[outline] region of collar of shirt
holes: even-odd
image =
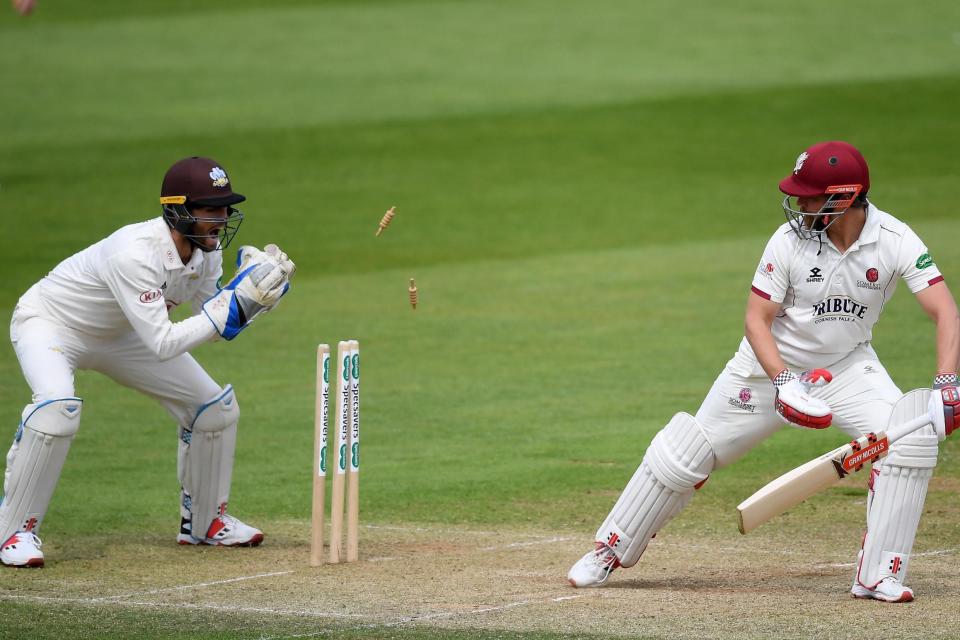
[[[863,246],[877,242],[881,226],[879,218],[881,217],[877,214],[878,209],[872,204],[868,204],[865,223],[858,238],[848,249],[846,253],[857,250]],[[824,233],[825,244],[838,253],[840,253],[828,236]]]
[[[185,264],[181,260],[177,249],[172,237],[170,228],[162,217],[156,219],[156,235],[160,243],[163,264],[166,270],[170,271],[187,267],[198,268],[203,260],[203,253],[199,248],[194,247],[190,260]]]

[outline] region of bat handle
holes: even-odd
[[[896,427],[890,429],[887,433],[888,443],[891,444],[903,437],[931,423],[930,415],[924,414]]]

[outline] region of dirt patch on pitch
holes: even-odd
[[[166,539],[134,544],[49,544],[48,569],[5,573],[0,599],[68,606],[147,608],[182,615],[240,616],[266,637],[323,635],[335,630],[407,629],[419,626],[511,632],[531,631],[664,638],[876,637],[879,629],[896,629],[896,637],[954,637],[960,618],[953,604],[960,595],[960,557],[953,549],[939,548],[922,538],[910,570],[919,601],[906,605],[887,605],[848,597],[857,528],[837,525],[831,531],[793,531],[796,537],[786,537],[780,528],[750,536],[693,533],[682,525],[654,540],[638,567],[616,572],[605,589],[574,590],[565,583],[565,571],[589,546],[590,532],[495,531],[452,527],[379,526],[362,528],[361,562],[310,568],[303,522],[273,526],[267,544],[257,549],[178,548]]]

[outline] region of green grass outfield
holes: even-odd
[[[582,533],[586,544],[653,435],[678,409],[693,412],[742,335],[742,307],[765,239],[783,221],[776,185],[806,145],[831,137],[854,141],[871,161],[874,203],[908,221],[922,235],[950,284],[960,281],[958,188],[960,184],[960,7],[953,1],[928,2],[923,12],[899,2],[646,2],[338,2],[143,2],[39,0],[37,14],[25,20],[0,6],[0,256],[0,307],[7,318],[20,294],[59,261],[124,224],[155,216],[160,179],[170,162],[189,154],[213,155],[227,166],[236,189],[248,196],[238,243],[280,243],[300,267],[289,298],[235,341],[203,346],[194,353],[218,381],[234,383],[243,412],[231,505],[234,513],[266,530],[291,524],[308,538],[315,344],[359,337],[363,355],[363,522],[384,524],[477,526]],[[177,532],[176,428],[152,402],[85,371],[76,380],[85,415],[43,528],[49,575],[63,562],[113,538],[167,544]],[[87,616],[85,608],[2,599],[22,589],[20,573],[0,572],[0,637],[255,637],[278,630],[262,619],[242,631],[220,632],[212,614],[118,609],[109,616]],[[691,535],[737,535],[733,507],[767,479],[843,441],[841,434],[784,430],[730,469],[719,471],[674,526]],[[926,386],[934,372],[933,329],[903,285],[874,333],[877,350],[902,389]],[[11,436],[29,394],[8,341],[0,345],[0,421]],[[918,548],[960,547],[960,525],[948,518],[936,533],[921,527]],[[959,444],[945,443],[937,478],[960,478]],[[454,637],[452,631],[429,629],[377,631],[375,637]],[[374,239],[377,221],[391,204],[400,210],[389,231]],[[951,492],[933,490],[928,510],[954,509]],[[405,299],[409,277],[416,277],[422,303],[414,313]],[[807,525],[810,532],[829,518],[829,508],[807,509]],[[458,631],[458,637],[504,637],[505,631]],[[817,500],[821,508],[849,497],[839,489]]]

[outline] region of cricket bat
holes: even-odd
[[[769,483],[738,505],[739,529],[742,534],[746,534],[762,524],[793,507],[852,473],[859,471],[866,465],[871,464],[887,455],[890,446],[899,439],[931,423],[930,415],[924,413],[884,432],[870,433],[822,455],[788,472]],[[912,395],[915,391],[904,396],[904,400]]]

